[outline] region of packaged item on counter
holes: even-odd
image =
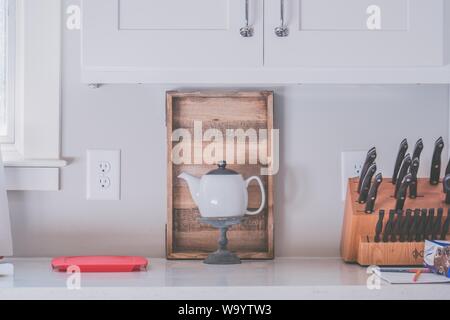
[[[450,278],[450,241],[431,241],[427,240],[425,243],[424,258],[424,262],[425,266],[429,268],[434,272],[438,274],[444,275]]]

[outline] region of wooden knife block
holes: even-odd
[[[384,208],[385,212],[383,232],[389,217],[389,210],[394,209],[396,204],[396,200],[393,196],[395,187],[391,182],[391,179],[384,179],[378,191],[378,195],[373,214],[368,214],[364,213],[365,205],[357,202],[359,195],[357,192],[359,178],[351,178],[349,180],[347,192],[341,242],[341,256],[345,262],[355,262],[365,266],[371,265],[390,266],[408,266],[423,265],[423,260],[424,242],[400,242],[376,243],[373,241],[375,234],[376,225],[378,221],[379,211]],[[430,186],[428,178],[420,178],[418,181],[418,197],[414,199],[407,198],[405,202],[404,210],[408,209],[425,208],[444,208],[444,213],[443,222],[447,215],[447,210],[450,206],[444,203],[445,194],[443,192],[443,187],[441,183],[436,186]]]

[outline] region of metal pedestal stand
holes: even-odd
[[[217,264],[221,265],[236,264],[240,264],[241,262],[240,258],[235,254],[227,250],[228,243],[227,234],[229,228],[234,225],[240,224],[245,218],[244,216],[241,217],[217,218],[200,218],[200,222],[211,225],[211,226],[220,230],[220,237],[218,242],[219,246],[218,250],[208,256],[204,261],[205,264]]]

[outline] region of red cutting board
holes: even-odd
[[[77,257],[60,257],[52,259],[52,265],[53,269],[62,272],[66,272],[70,266],[77,266],[81,272],[136,272],[146,270],[148,264],[148,260],[142,257],[130,256],[79,256]]]

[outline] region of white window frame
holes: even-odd
[[[0,136],[0,144],[10,143],[14,143],[15,131],[14,132],[15,124],[14,118],[15,112],[14,113],[15,81],[15,28],[16,30],[15,21],[15,0],[6,0],[7,7],[6,14],[7,12],[6,39],[7,43],[6,64],[6,95],[5,100],[7,111],[7,136]]]
[[[49,0],[15,0],[15,51],[14,120],[14,142],[0,145],[6,170],[7,186],[8,190],[59,190],[59,169],[67,164],[60,156],[60,131],[61,43],[62,16],[61,7],[61,1]]]

